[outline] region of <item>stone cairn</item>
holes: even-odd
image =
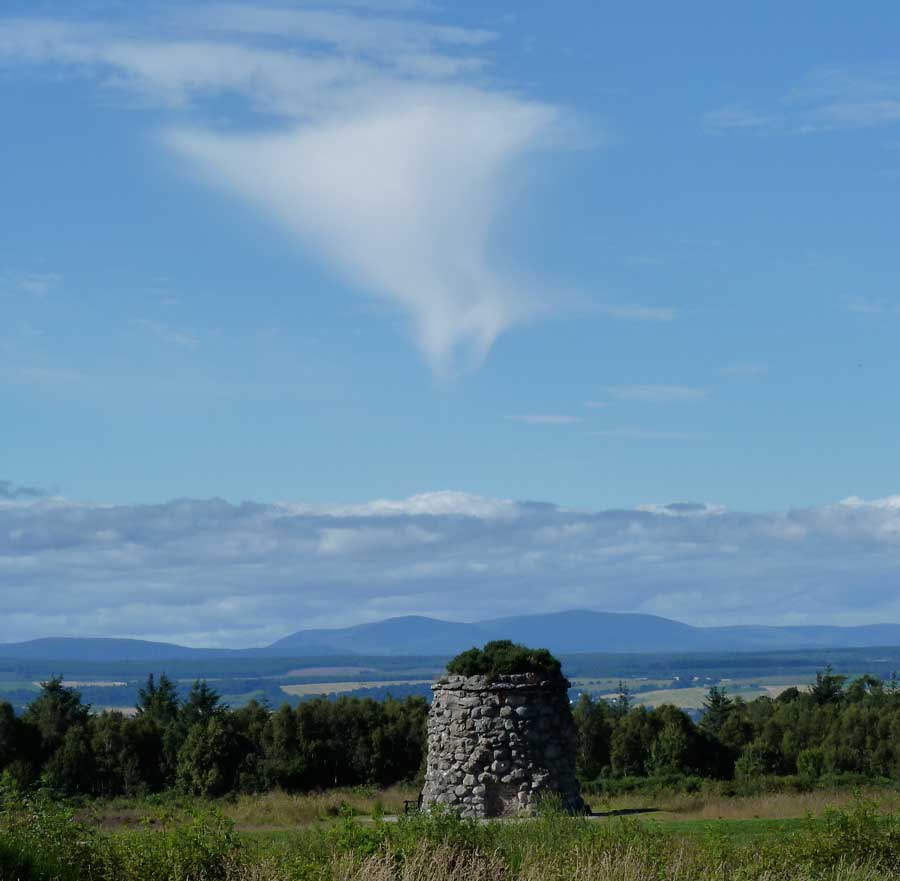
[[[508,817],[532,814],[543,794],[556,793],[564,809],[578,814],[584,810],[574,766],[574,729],[567,691],[569,683],[566,679],[542,680],[534,673],[493,676],[443,676],[432,687],[434,695],[428,719],[428,751],[426,777],[421,802],[423,810],[439,804],[468,818]]]

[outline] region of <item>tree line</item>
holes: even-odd
[[[423,762],[428,703],[421,697],[382,701],[344,697],[331,701],[321,697],[300,703],[294,710],[288,703],[275,711],[254,701],[234,711],[224,706],[217,692],[204,681],[196,681],[183,701],[174,682],[162,674],[157,681],[152,674],[140,690],[134,716],[113,710],[93,715],[77,690],[65,686],[59,677],[43,683],[38,697],[17,718],[10,703],[0,702],[0,772],[20,786],[43,785],[63,796],[139,796],[171,790],[191,795],[216,797],[238,792],[253,793],[275,788],[302,791],[366,784],[383,786],[415,777]]]
[[[675,706],[635,707],[624,685],[615,701],[594,700],[583,694],[575,708],[578,773],[583,780],[630,777],[665,777],[689,775],[723,780],[795,775],[814,780],[825,775],[853,774],[871,778],[900,778],[900,687],[895,675],[887,682],[868,674],[849,681],[828,667],[808,689],[788,688],[773,699],[765,696],[746,701],[719,687],[710,688],[699,724]]]
[[[44,785],[62,796],[139,796],[166,791],[209,797],[280,789],[297,792],[357,785],[385,786],[418,778],[425,758],[428,703],[421,697],[378,701],[367,698],[313,699],[274,710],[255,701],[235,710],[225,707],[216,691],[204,681],[196,681],[185,698],[180,700],[175,684],[164,675],[149,678],[140,692],[134,716],[115,711],[92,714],[77,691],[56,678],[42,684],[40,695],[17,718],[10,703],[0,702],[0,775],[21,786]],[[710,688],[699,724],[675,706],[635,707],[625,686],[612,702],[582,695],[574,709],[577,771],[583,781],[692,775],[723,780],[788,775],[814,779],[827,775],[852,774],[873,778],[900,778],[900,685],[865,675],[850,681],[828,669],[807,689],[788,688],[775,698],[761,697],[746,701],[718,687]]]

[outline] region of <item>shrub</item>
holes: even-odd
[[[893,878],[900,864],[900,823],[895,816],[880,817],[875,802],[858,796],[849,807],[842,810],[831,807],[826,811],[821,823],[795,838],[792,848],[799,862],[820,870],[837,865],[867,865],[880,871],[890,872]]]
[[[8,789],[4,796],[0,818],[0,878],[18,881],[78,881],[89,878],[102,878],[108,862],[108,844],[99,834],[76,823],[71,810],[55,802],[45,793],[39,793],[34,797],[23,797]]]
[[[546,649],[534,649],[506,640],[489,641],[482,649],[474,647],[456,656],[447,664],[447,671],[452,674],[464,676],[484,675],[491,680],[503,675],[532,673],[544,679],[562,679],[561,662]]]
[[[162,828],[152,830],[122,831],[107,835],[76,820],[73,811],[44,792],[25,797],[7,790],[0,808],[0,881],[160,881],[226,881],[240,865],[243,849],[231,823],[214,809],[200,810],[190,814],[171,814]]]

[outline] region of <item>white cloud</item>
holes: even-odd
[[[18,385],[31,385],[50,388],[63,388],[88,385],[89,380],[87,375],[75,369],[70,368],[32,364],[26,364],[0,369],[0,381]]]
[[[62,281],[62,276],[57,273],[34,273],[21,277],[18,281],[17,286],[20,291],[27,294],[42,296],[59,287]]]
[[[884,298],[875,298],[859,296],[844,297],[844,305],[849,311],[866,315],[900,315],[900,302],[894,301]]]
[[[858,497],[848,497],[840,502],[841,505],[848,508],[861,509],[871,508],[887,510],[895,510],[900,511],[900,495],[896,495],[870,501],[864,500]]]
[[[895,124],[900,122],[900,65],[886,64],[849,67],[826,66],[815,69],[785,97],[785,103],[801,110],[805,115],[805,127],[812,129],[853,128]]]
[[[665,504],[652,504],[638,505],[636,510],[673,517],[701,517],[724,514],[727,510],[724,506],[705,503],[669,503]]]
[[[576,424],[584,421],[581,417],[561,414],[547,414],[539,413],[537,414],[530,414],[512,415],[504,417],[507,420],[519,422],[531,425],[565,425]]]
[[[644,429],[636,427],[620,427],[591,432],[595,436],[600,437],[655,441],[684,441],[697,440],[703,437],[702,434],[690,432]]]
[[[31,486],[23,486],[15,484],[7,480],[0,480],[0,502],[30,501],[39,498],[43,498],[48,494],[42,489]]]
[[[774,114],[762,114],[740,107],[725,107],[706,113],[703,117],[703,127],[708,131],[714,133],[721,133],[733,131],[753,132],[766,131],[782,127],[784,121],[781,116]]]
[[[772,108],[762,111],[742,106],[732,106],[716,109],[704,115],[702,124],[708,131],[720,133],[732,131],[759,132],[784,131],[798,133],[809,133],[897,125],[900,121],[900,64],[883,65],[827,66],[815,68],[802,80],[781,96]]]
[[[719,372],[724,375],[731,376],[757,376],[762,375],[768,372],[768,367],[764,365],[758,365],[748,364],[740,365],[727,366],[720,368]]]
[[[138,319],[134,323],[161,341],[180,348],[189,349],[196,349],[199,345],[199,340],[190,332],[147,319]]]
[[[611,317],[630,320],[664,322],[674,321],[677,316],[677,310],[669,307],[649,307],[634,305],[621,305],[617,306],[601,306],[601,311]]]
[[[196,5],[161,19],[118,27],[35,18],[0,20],[0,64],[61,67],[66,74],[94,78],[101,87],[179,111],[179,123],[166,130],[161,141],[204,180],[250,203],[362,293],[388,301],[409,319],[416,343],[436,373],[478,367],[499,334],[547,305],[547,296],[500,266],[491,245],[499,214],[508,202],[510,176],[531,151],[561,144],[576,131],[569,113],[490,84],[477,73],[490,59],[483,52],[497,36],[489,31],[440,25],[414,15],[333,4],[326,8],[231,4]],[[239,134],[208,123],[209,98],[236,97],[244,106]]]
[[[280,502],[278,507],[291,514],[330,515],[341,517],[456,516],[475,517],[483,519],[491,519],[515,515],[517,504],[511,500],[491,498],[457,491],[444,490],[419,494],[403,499],[379,499],[361,504],[347,505],[318,506],[286,502]]]
[[[662,264],[664,261],[663,257],[657,254],[634,254],[625,256],[624,260],[627,265],[634,266],[654,266]]]
[[[194,163],[198,172],[257,205],[355,285],[400,306],[412,320],[416,341],[436,371],[450,370],[459,355],[476,367],[502,330],[533,312],[538,302],[519,285],[494,270],[489,253],[491,232],[503,199],[504,173],[552,128],[553,110],[469,88],[433,88],[399,93],[362,111],[274,135],[230,136],[195,130],[172,131],[165,142]]]
[[[336,556],[374,552],[391,552],[413,551],[420,546],[430,544],[438,539],[434,534],[416,525],[412,525],[387,533],[381,529],[352,525],[321,529],[317,549],[319,555]]]
[[[747,514],[704,503],[652,504],[629,510],[573,511],[555,506],[443,492],[345,507],[180,500],[157,505],[105,506],[44,498],[6,482],[0,489],[10,499],[0,504],[0,642],[49,635],[120,635],[162,637],[196,643],[259,644],[304,627],[349,624],[391,614],[418,613],[470,620],[505,614],[511,609],[542,611],[578,607],[667,613],[694,623],[769,622],[797,614],[796,596],[805,596],[811,622],[859,623],[900,619],[896,586],[900,571],[900,496],[868,501],[854,498],[820,508]]]
[[[21,295],[36,297],[41,297],[56,290],[61,286],[63,279],[61,274],[53,272],[28,272],[24,273],[6,272],[0,274],[0,296]]]
[[[707,398],[707,393],[706,389],[676,385],[630,385],[628,386],[612,386],[607,389],[608,393],[613,397],[619,400],[649,403],[673,403],[696,402]]]
[[[491,42],[498,36],[490,31],[432,24],[411,18],[363,15],[347,10],[286,7],[223,3],[181,11],[178,19],[193,28],[222,33],[296,39],[337,48],[355,54],[383,59],[395,64],[398,57],[409,56],[416,58],[450,47],[475,48]]]

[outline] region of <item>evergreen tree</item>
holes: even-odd
[[[233,729],[225,715],[218,713],[202,721],[197,721],[191,727],[178,755],[177,786],[183,793],[210,798],[219,797],[234,789],[236,771],[240,761],[238,747]]]
[[[93,719],[90,726],[90,745],[95,771],[93,786],[94,793],[109,798],[124,793],[125,766],[129,760],[128,745],[124,733],[127,721],[120,712],[106,712]]]
[[[884,684],[882,680],[869,674],[864,674],[852,680],[852,681],[846,689],[845,694],[847,700],[852,703],[857,703],[862,701],[867,697],[881,697],[884,693]]]
[[[617,695],[613,703],[614,716],[616,720],[620,720],[627,716],[632,707],[631,692],[628,685],[625,681],[621,680],[618,682]]]
[[[675,775],[690,772],[689,757],[691,743],[689,733],[685,726],[671,719],[666,721],[651,745],[650,754],[646,764],[649,771],[654,775]]]
[[[610,739],[612,731],[612,714],[605,701],[593,701],[589,695],[582,693],[573,712],[576,735],[576,769],[581,779],[594,780],[610,762]]]
[[[39,737],[42,752],[45,757],[61,746],[68,731],[73,727],[86,725],[91,707],[82,703],[80,693],[73,688],[64,687],[62,677],[54,677],[46,682],[41,682],[41,693],[27,708],[23,716],[23,721],[34,729]]]
[[[832,666],[828,664],[824,671],[817,672],[815,685],[810,686],[810,692],[815,702],[821,705],[837,703],[841,699],[846,676],[835,674]]]
[[[141,792],[159,792],[174,783],[177,746],[172,747],[172,754],[167,756],[165,745],[166,734],[170,729],[180,745],[181,737],[175,722],[165,729],[149,714],[145,713],[127,721],[123,728],[122,735],[125,742],[124,749],[127,757],[123,762],[122,773],[123,777],[122,784],[126,794],[137,794]]]
[[[62,742],[47,761],[44,774],[47,785],[53,790],[65,796],[95,793],[95,761],[90,742],[87,726],[83,724],[76,724],[69,728],[63,737]]]
[[[179,710],[179,702],[176,685],[165,673],[161,673],[158,686],[152,673],[148,677],[146,685],[138,690],[138,702],[136,708],[138,715],[150,717],[164,727],[177,719]]]
[[[611,739],[610,760],[613,773],[619,776],[642,776],[646,774],[652,744],[655,738],[655,731],[651,712],[644,707],[638,707],[616,722]]]
[[[717,686],[711,686],[703,703],[704,713],[700,723],[702,730],[714,737],[718,737],[734,707],[734,702],[729,698],[725,689]]]
[[[180,710],[180,719],[187,729],[199,723],[205,723],[213,717],[221,715],[225,709],[220,702],[220,695],[204,680],[195,680]]]
[[[5,701],[0,701],[0,772],[13,762],[16,757],[17,749],[17,733],[18,725],[12,705]]]

